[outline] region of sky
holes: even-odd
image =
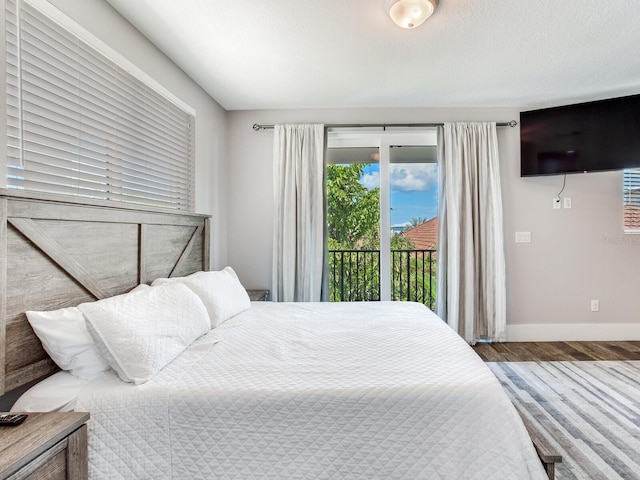
[[[437,215],[437,197],[438,193],[437,168],[437,163],[408,163],[404,164],[392,163],[390,173],[391,192],[390,196],[391,208],[391,218],[390,222],[392,226],[411,222],[412,218],[418,218],[431,219]],[[360,183],[369,189],[379,187],[379,164],[375,163],[365,167]]]

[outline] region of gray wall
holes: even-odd
[[[523,179],[519,177],[519,129],[501,128],[499,134],[504,203],[508,288],[508,334],[510,339],[573,339],[640,338],[640,236],[622,235],[621,172],[568,175],[564,195],[573,198],[573,209],[553,210],[550,202],[562,187],[562,178],[557,176]],[[271,162],[272,152],[272,131],[253,132],[252,123],[318,122],[323,123],[388,123],[518,119],[519,109],[349,109],[252,111],[226,112],[209,96],[103,0],[48,0],[54,5],[131,61],[196,110],[196,210],[213,215],[212,250],[212,267],[217,269],[229,263],[237,270],[243,283],[250,288],[269,287],[271,275],[271,239],[273,183]],[[514,244],[515,231],[531,231],[532,244]],[[590,299],[600,299],[600,312],[590,313]]]
[[[508,338],[514,340],[601,339],[640,339],[640,236],[622,235],[622,183],[621,172],[568,175],[564,196],[572,197],[573,209],[552,210],[552,200],[562,188],[562,176],[523,178],[519,177],[519,128],[498,128],[500,148],[508,286]],[[457,121],[498,121],[519,120],[519,109],[490,108],[482,109],[351,109],[247,111],[229,112],[228,231],[229,261],[248,288],[269,288],[271,277],[272,220],[273,216],[272,130],[253,132],[252,123],[264,124],[309,122],[332,124],[347,123],[393,123]],[[532,232],[532,244],[515,244],[515,231]],[[589,311],[592,298],[600,300],[600,312]]]
[[[161,52],[104,0],[48,0],[53,5],[130,61],[183,101],[196,110],[196,193],[195,198],[196,212],[212,214],[211,263],[212,268],[222,268],[227,264],[226,223],[226,142],[227,134],[226,111],[167,57]]]

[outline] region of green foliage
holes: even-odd
[[[415,301],[423,303],[431,309],[435,309],[436,287],[436,256],[434,251],[423,251],[417,250],[405,251],[392,249],[391,256],[392,260],[391,271],[391,299],[402,301]]]
[[[327,165],[327,194],[328,210],[327,221],[329,238],[334,240],[342,249],[354,249],[371,247],[379,245],[380,193],[379,188],[369,190],[359,182],[366,164],[351,164],[347,165]]]
[[[330,301],[361,301],[380,300],[380,243],[379,234],[380,212],[380,192],[379,188],[369,190],[359,183],[366,164],[352,164],[348,165],[327,165],[327,198],[328,206],[327,221],[328,227],[329,271]],[[430,308],[434,308],[436,287],[435,276],[435,256],[413,252],[414,246],[410,239],[399,233],[394,233],[391,237],[392,263],[391,296],[392,300],[406,300],[422,302]],[[413,218],[411,223],[417,225],[426,220]]]
[[[330,268],[330,301],[361,301],[380,300],[380,250],[332,250],[329,258]],[[423,303],[433,310],[435,306],[436,280],[436,261],[435,252],[429,251],[418,251],[411,249],[391,249],[391,299],[401,301],[415,301]]]
[[[393,233],[390,240],[391,249],[394,250],[410,249],[414,249],[414,245],[412,241],[407,237],[400,233]]]
[[[330,301],[371,301],[380,300],[380,250],[337,250],[330,253],[329,262],[330,266],[329,281],[330,290],[329,291]]]

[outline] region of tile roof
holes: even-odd
[[[624,226],[625,230],[640,230],[640,207],[636,206],[626,205],[624,207]]]
[[[415,249],[422,250],[436,249],[438,237],[438,217],[431,218],[433,219],[428,220],[417,226],[410,228],[401,233],[411,240]]]

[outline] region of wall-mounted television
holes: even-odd
[[[601,171],[640,167],[640,94],[624,97],[522,112],[520,116],[521,148],[521,176],[532,176]]]

